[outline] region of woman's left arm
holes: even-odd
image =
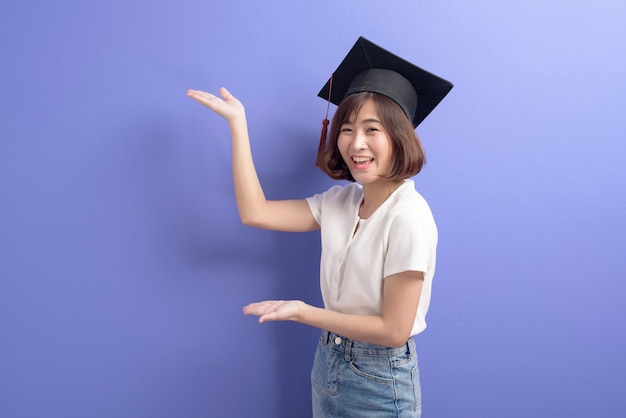
[[[383,303],[380,315],[364,315],[346,314],[312,306],[298,300],[280,301],[267,301],[250,304],[243,308],[244,314],[259,316],[259,323],[274,321],[291,320],[329,331],[355,340],[392,347],[399,347],[405,344],[410,335],[415,318],[421,293],[424,276],[422,272],[414,271],[407,271],[386,277],[383,282]]]

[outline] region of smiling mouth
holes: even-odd
[[[352,157],[352,160],[356,168],[367,168],[372,163],[374,159],[370,157]]]

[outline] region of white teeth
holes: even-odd
[[[362,163],[367,162],[372,160],[372,158],[362,157],[352,157],[353,161],[357,163]]]

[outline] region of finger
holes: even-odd
[[[188,94],[188,96],[201,102],[211,102],[209,101],[219,100],[216,96],[210,93],[198,90],[188,90],[187,96]]]
[[[191,97],[199,97],[204,95],[207,94],[207,93],[200,90],[188,89],[187,91],[187,95]]]
[[[277,305],[277,301],[264,301],[262,302],[258,302],[249,304],[243,307],[243,313],[249,315],[247,314],[257,315],[259,316],[271,311],[275,310]]]
[[[258,322],[260,323],[276,321],[281,321],[286,320],[286,317],[279,310],[279,306],[270,309],[265,313],[259,316]]]
[[[264,309],[258,306],[248,305],[243,308],[243,314],[246,315],[256,315],[258,316],[263,314],[265,310],[266,309]]]
[[[262,306],[264,307],[273,306],[281,303],[283,301],[275,300],[265,300],[267,301],[255,302],[251,303],[245,306],[251,306],[249,307],[258,306]]]
[[[272,312],[268,314],[261,315],[258,320],[258,323],[261,324],[265,322],[270,322],[276,320],[276,313],[274,312]]]
[[[219,90],[221,97],[226,101],[230,100],[234,98],[230,92],[224,87],[221,87]]]
[[[190,89],[187,90],[187,95],[192,95],[197,94],[201,92],[200,90]]]

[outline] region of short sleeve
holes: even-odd
[[[306,198],[308,204],[312,214],[316,222],[321,226],[321,211],[323,199],[323,193],[321,194],[317,194],[313,196]]]
[[[431,211],[427,204],[423,202],[415,205],[403,205],[390,216],[391,221],[388,226],[386,251],[384,267],[384,277],[407,271],[420,271],[424,273],[434,270],[438,237],[436,226]]]
[[[330,200],[330,201],[334,202],[337,200],[337,196],[341,193],[342,187],[336,184],[326,191],[322,193],[311,196],[306,198],[306,200],[313,216],[318,225],[322,226],[322,209],[326,201]]]

